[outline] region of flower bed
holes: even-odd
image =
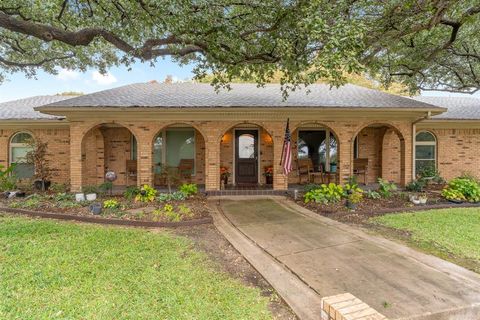
[[[197,189],[195,185],[181,186],[181,191],[171,193],[157,194],[156,190],[147,186],[141,188],[127,190],[123,196],[112,196],[100,195],[96,201],[75,201],[75,195],[63,192],[59,193],[30,194],[24,198],[2,199],[1,206],[15,210],[26,213],[33,211],[66,216],[71,215],[81,217],[87,217],[109,219],[163,223],[178,223],[187,221],[202,220],[209,217],[209,209],[207,205],[205,196],[197,194]],[[101,210],[96,214],[92,213],[92,204]]]

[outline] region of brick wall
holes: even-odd
[[[105,153],[104,136],[99,128],[94,128],[87,133],[84,137],[82,145],[82,168],[83,172],[82,179],[82,183],[84,186],[89,185],[97,185],[104,182],[105,166]]]
[[[480,129],[434,129],[429,131],[433,133],[437,139],[437,165],[440,172],[441,176],[448,180],[456,177],[460,175],[464,172],[468,172],[480,178]]]
[[[68,183],[70,178],[69,173],[69,167],[70,163],[69,154],[69,142],[70,140],[68,128],[52,128],[38,129],[21,128],[17,129],[4,129],[0,130],[0,164],[6,166],[9,164],[9,150],[10,140],[13,135],[18,132],[25,131],[29,132],[33,135],[34,139],[39,139],[44,142],[48,143],[47,156],[47,160],[52,170],[52,176],[51,181],[59,183]]]

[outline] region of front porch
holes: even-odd
[[[159,122],[110,120],[101,123],[71,122],[71,191],[79,191],[83,186],[104,183],[106,171],[114,171],[118,176],[113,186],[118,190],[129,185],[153,185],[162,191],[183,183],[195,183],[204,187],[205,191],[210,194],[283,194],[287,191],[301,188],[305,183],[345,183],[351,176],[357,176],[359,183],[372,184],[380,177],[403,185],[411,179],[411,146],[412,126],[408,121],[391,122],[387,121],[374,122],[342,121],[291,121],[293,165],[293,171],[286,177],[280,164],[285,126],[285,121],[246,121],[240,122],[218,121],[191,121]],[[358,159],[362,160],[363,168],[358,167]]]

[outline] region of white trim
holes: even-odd
[[[260,166],[261,162],[260,160],[261,156],[260,147],[260,129],[262,128],[256,127],[234,127],[233,130],[232,144],[233,148],[232,174],[232,181],[233,185],[236,185],[236,166],[235,168],[236,162],[236,132],[237,130],[242,131],[244,130],[257,131],[257,184],[260,184]]]
[[[415,133],[414,137],[413,160],[414,158],[413,169],[413,178],[417,177],[416,176],[416,164],[417,160],[422,161],[434,161],[434,165],[435,169],[438,169],[437,163],[438,161],[438,141],[436,135],[432,132],[428,130],[422,130]],[[417,145],[420,146],[434,146],[434,154],[433,159],[417,159],[416,156],[416,149]],[[429,133],[434,139],[434,141],[423,141],[417,142],[416,138],[419,133]]]

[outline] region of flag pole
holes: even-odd
[[[284,140],[282,147],[282,152],[280,161],[279,165],[282,165],[284,153],[285,151],[285,137]],[[286,128],[290,127],[289,126],[289,118],[287,118],[287,123]]]

